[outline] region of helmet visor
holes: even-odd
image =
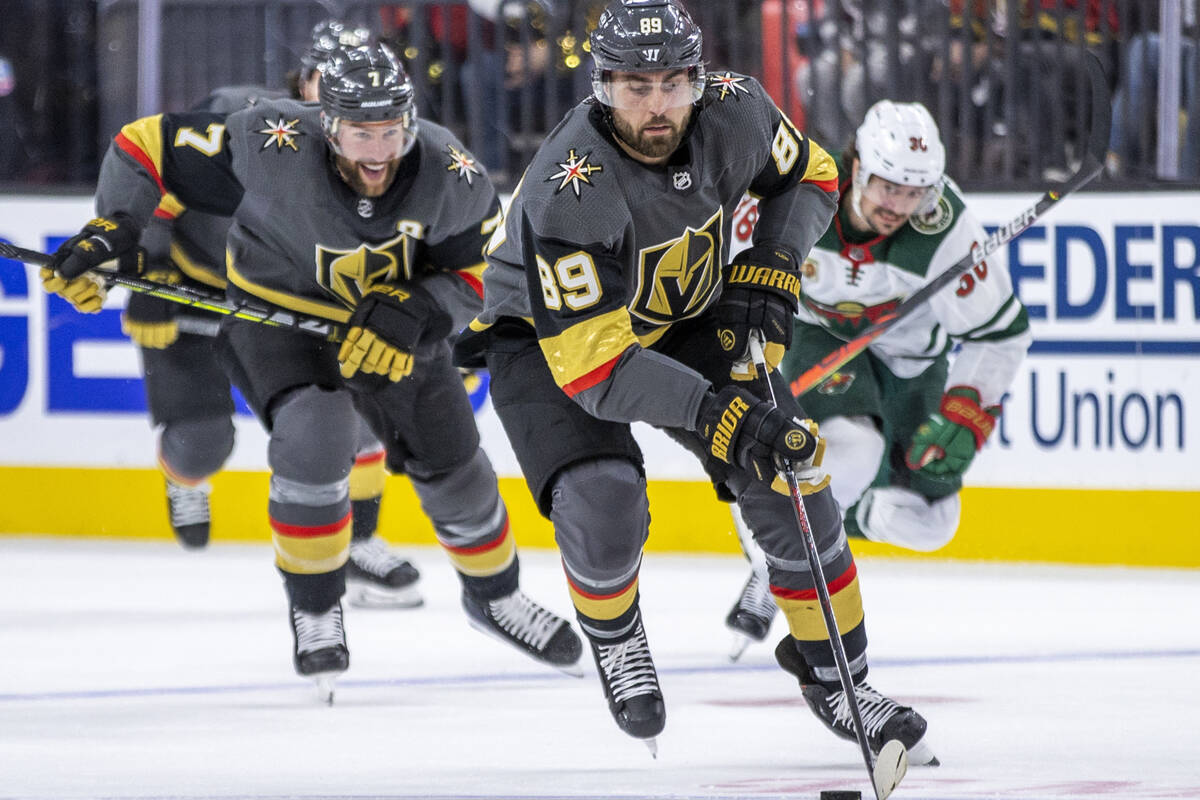
[[[593,80],[593,91],[596,98],[602,103],[612,108],[631,111],[642,110],[658,112],[691,105],[699,101],[705,88],[705,76],[702,67],[694,67],[685,69],[644,72],[604,71]]]
[[[895,183],[873,174],[862,189],[863,198],[875,205],[895,214],[906,216],[932,208],[940,194],[940,183],[933,186],[914,186]]]
[[[383,163],[401,158],[411,150],[415,142],[415,121],[407,114],[399,119],[376,122],[357,122],[339,119],[329,134],[329,138],[337,154],[351,161],[365,163]]]

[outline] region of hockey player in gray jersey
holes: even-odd
[[[791,460],[801,475],[809,511],[862,705],[871,707],[870,745],[877,750],[891,738],[913,749],[922,744],[926,721],[867,685],[866,633],[855,567],[820,462],[822,443],[779,383],[786,407],[777,409],[756,395],[753,369],[744,364],[750,330],[762,330],[769,362],[783,356],[799,294],[799,264],[828,223],[835,207],[836,171],[831,158],[787,120],[753,78],[729,72],[707,73],[701,59],[702,33],[677,0],[619,0],[607,6],[592,37],[594,96],[570,111],[541,146],[514,194],[505,225],[489,242],[484,310],[459,342],[460,361],[482,350],[491,373],[493,402],[541,512],[552,521],[577,618],[587,636],[611,713],[621,730],[654,746],[667,714],[639,603],[639,568],[650,521],[642,457],[629,426],[636,419],[660,427],[701,459],[721,494],[740,503],[762,548],[790,629],[777,651],[781,665],[798,678],[819,717],[839,735],[854,738],[791,503],[778,472],[779,458]],[[763,199],[755,246],[726,265],[731,215],[747,189]]]
[[[151,420],[158,431],[158,463],[164,475],[169,522],[178,540],[187,548],[205,547],[210,536],[210,480],[222,467],[234,447],[233,407],[229,384],[211,343],[220,318],[141,293],[132,293],[122,317],[122,328],[139,347]],[[386,475],[384,448],[361,417],[357,433],[357,452],[349,480],[353,513],[353,531],[346,577],[350,604],[371,607],[414,607],[423,604],[417,585],[420,575],[413,563],[393,552],[376,532]],[[147,277],[165,283],[225,288],[224,255],[230,218],[185,210],[173,195],[165,196],[142,234],[141,245],[146,252]],[[370,31],[350,27],[338,19],[327,19],[314,27],[293,82],[299,100],[316,101],[318,69],[339,46],[360,46],[370,40]],[[254,86],[230,86],[218,88],[191,110],[228,114],[287,94]],[[104,198],[99,204],[110,208],[114,203]]]
[[[993,429],[1004,396],[1032,340],[1026,311],[1014,294],[1008,271],[983,263],[929,300],[928,304],[873,342],[866,350],[800,398],[826,440],[832,490],[850,535],[920,551],[936,550],[951,541],[958,527],[963,476]],[[871,107],[840,162],[842,181],[838,214],[805,260],[802,296],[792,343],[780,370],[794,378],[965,256],[985,238],[984,229],[965,205],[958,188],[944,174],[945,152],[935,123],[923,105],[882,100]],[[760,567],[727,617],[727,625],[753,639],[765,638],[773,613]],[[743,537],[752,562],[761,562],[754,545]]]
[[[341,343],[226,316],[218,342],[235,383],[270,433],[268,460],[271,470],[269,514],[276,559],[290,599],[297,671],[325,682],[349,666],[340,605],[352,523],[348,475],[354,458],[355,410],[364,415],[386,447],[389,465],[408,475],[463,585],[463,605],[472,624],[550,665],[577,673],[581,643],[566,621],[536,604],[519,590],[517,550],[492,467],[480,446],[471,407],[451,358],[447,338],[481,309],[482,247],[501,220],[498,198],[486,174],[453,135],[439,125],[417,121],[411,82],[396,57],[382,44],[335,51],[321,75],[319,106],[278,99],[227,116],[204,113],[161,114],[125,125],[103,163],[100,182],[126,186],[120,201],[57,251],[53,267],[67,283],[110,258],[132,263],[139,226],[168,191],[191,209],[234,216],[227,249],[228,294],[340,322],[346,331]]]

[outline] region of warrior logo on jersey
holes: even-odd
[[[473,185],[473,177],[481,174],[476,164],[476,160],[467,153],[459,150],[452,145],[447,144],[450,160],[446,170],[456,172],[459,179],[465,179],[469,185]]]
[[[638,285],[629,309],[632,314],[652,324],[664,324],[694,316],[706,308],[718,284],[720,272],[719,258],[722,251],[723,207],[719,209],[700,229],[688,227],[681,237],[639,251]]]
[[[739,92],[749,94],[749,90],[742,85],[746,79],[744,76],[736,76],[727,71],[724,75],[712,74],[708,75],[710,88],[711,87],[719,90],[718,99],[722,101],[728,96],[734,96],[736,100]]]
[[[942,196],[933,210],[924,214],[914,214],[910,219],[911,226],[920,233],[930,235],[940,233],[948,228],[954,219],[954,213],[946,197]]]
[[[273,121],[267,118],[262,119],[266,127],[256,132],[267,136],[262,149],[268,149],[273,143],[279,151],[288,146],[293,151],[299,151],[294,140],[304,133],[295,129],[299,121],[298,119],[286,121],[281,117]]]
[[[568,150],[567,161],[558,163],[560,171],[550,176],[547,181],[561,181],[555,190],[556,194],[567,188],[571,188],[578,199],[581,195],[581,185],[592,185],[590,175],[595,172],[603,172],[603,166],[598,164],[587,164],[591,154],[586,154],[581,157],[577,156],[575,148]]]
[[[353,250],[338,250],[324,247],[318,244],[316,249],[317,279],[321,285],[352,306],[357,305],[362,296],[374,285],[381,282],[411,279],[411,265],[416,243],[404,232],[394,238],[377,246],[362,245]]]

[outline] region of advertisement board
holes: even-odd
[[[1162,192],[1139,194],[1084,193],[1068,199],[988,261],[1010,271],[1017,293],[1028,308],[1035,343],[1005,400],[1003,421],[967,476],[968,491],[1020,489],[1078,492],[1151,492],[1170,498],[1168,516],[1193,507],[1200,484],[1200,206],[1196,194]],[[0,258],[0,467],[9,476],[21,469],[153,470],[156,441],[146,416],[137,351],[119,329],[124,290],[113,290],[101,314],[79,315],[66,302],[41,292],[35,268]],[[23,247],[51,251],[92,215],[90,197],[0,196],[0,237]],[[650,477],[706,490],[703,473],[692,459],[660,433],[638,425]],[[499,474],[520,488],[519,471],[482,386],[476,397],[483,443]],[[242,411],[237,421],[238,444],[227,468],[255,472],[265,471],[266,438],[255,420]],[[968,204],[985,226],[997,227],[1032,202],[1033,195],[969,195]],[[1196,514],[1177,524],[1200,534]],[[25,521],[9,518],[0,529]]]

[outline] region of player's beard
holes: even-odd
[[[680,145],[690,117],[690,113],[677,125],[665,116],[654,117],[642,126],[637,132],[629,122],[613,113],[612,122],[617,136],[628,146],[642,155],[654,159],[664,158],[674,152]],[[645,133],[645,127],[667,126],[671,129],[670,133],[651,136]]]
[[[353,161],[337,154],[335,160],[339,173],[345,182],[358,194],[365,197],[379,197],[390,188],[402,159],[398,158],[386,161],[378,179],[370,179],[360,167],[367,162]]]

